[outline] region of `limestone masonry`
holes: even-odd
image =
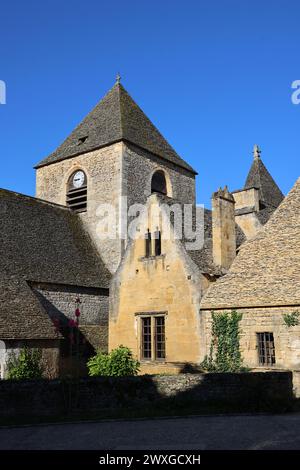
[[[98,349],[107,351],[121,344],[130,347],[141,363],[141,373],[179,373],[189,366],[198,366],[209,352],[211,341],[211,312],[237,310],[243,314],[241,324],[241,347],[245,365],[255,369],[300,369],[300,326],[287,326],[283,316],[300,311],[300,179],[285,198],[263,162],[258,146],[254,147],[252,163],[243,188],[230,192],[227,186],[216,189],[212,196],[212,209],[201,209],[201,243],[195,244],[200,209],[196,207],[195,181],[196,171],[173,149],[118,81],[107,94],[53,153],[36,165],[36,198],[0,189],[1,236],[0,315],[0,377],[5,377],[7,361],[12,350],[17,353],[24,346],[42,349],[47,377],[64,376],[74,370],[73,326],[75,304],[80,300],[79,327],[76,331],[76,346],[80,348],[80,374],[86,374],[85,362]],[[145,206],[136,221],[128,208]],[[114,212],[113,222],[103,224],[110,210]],[[134,220],[134,237],[129,235],[128,228]],[[193,230],[189,234],[185,229],[189,221]],[[113,227],[116,237],[108,236]],[[184,226],[183,237],[177,236]]]

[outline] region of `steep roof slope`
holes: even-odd
[[[49,317],[25,280],[12,276],[8,277],[0,276],[0,337],[2,340],[13,339],[57,339],[62,338],[60,334],[56,332],[54,326]]]
[[[232,308],[255,306],[282,305],[291,304],[300,305],[300,178],[264,227],[254,238],[242,245],[239,254],[233,263],[228,274],[218,280],[208,291],[201,304],[201,309]]]
[[[110,275],[101,259],[97,253],[78,216],[67,208],[5,190],[0,190],[0,208],[1,220],[0,243],[0,276],[17,276],[31,281],[59,283],[84,286],[103,287],[108,287]]]
[[[254,159],[246,180],[244,188],[255,187],[259,189],[260,195],[260,200],[269,206],[276,208],[282,201],[284,197],[280,189],[268,171],[261,159],[260,156],[256,156]]]
[[[49,156],[40,162],[36,167],[37,168],[57,162],[122,140],[130,142],[162,158],[188,170],[196,174],[192,167],[185,162],[176,152],[133,100],[124,88],[120,83],[116,83],[114,86],[106,95],[84,119],[58,148]]]
[[[0,244],[0,339],[56,339],[61,336],[56,333],[51,320],[34,294],[27,281],[41,282],[91,287],[108,288],[110,275],[101,259],[96,252],[91,241],[83,228],[80,218],[67,208],[5,190],[0,190],[0,213],[1,217]]]

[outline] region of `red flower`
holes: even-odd
[[[56,333],[59,333],[60,324],[60,320],[57,318],[53,318],[53,322],[55,329]]]
[[[69,327],[71,327],[71,328],[76,326],[76,321],[75,323],[74,319],[70,319],[69,322]]]
[[[81,313],[78,307],[75,311],[75,316],[78,317],[79,317]]]

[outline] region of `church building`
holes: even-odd
[[[42,348],[46,371],[49,377],[68,374],[74,366],[74,341],[80,349],[80,373],[86,373],[84,362],[99,349],[107,351],[121,344],[130,347],[141,363],[141,373],[182,372],[189,365],[198,365],[208,353],[212,310],[244,309],[242,343],[243,355],[251,367],[296,367],[300,360],[300,348],[284,326],[282,314],[294,310],[300,301],[293,283],[300,276],[299,249],[294,248],[300,243],[299,181],[286,199],[263,163],[259,148],[255,145],[252,164],[242,189],[230,192],[226,186],[212,194],[212,210],[197,207],[195,189],[196,172],[169,144],[125,90],[118,77],[115,85],[54,152],[36,165],[36,198],[0,189],[1,235],[0,312],[0,372],[5,376],[5,365],[11,351],[18,351],[25,346]],[[194,245],[193,235],[199,214],[202,238],[200,245]],[[178,230],[189,218],[193,231],[178,237]],[[113,226],[103,227],[108,211],[113,212]],[[134,223],[134,237],[130,236],[128,229]],[[266,352],[267,361],[262,359],[262,347]],[[76,319],[74,313],[79,305],[80,315]],[[133,209],[140,215],[135,222]],[[165,220],[170,222],[167,235]],[[286,222],[293,219],[293,226]]]

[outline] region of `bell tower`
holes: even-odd
[[[36,165],[36,197],[66,206],[78,213],[105,263],[111,273],[117,269],[126,246],[127,209],[134,204],[145,204],[148,196],[158,188],[168,197],[172,197],[181,203],[195,204],[195,172],[191,166],[183,160],[169,144],[130,96],[120,82],[119,74],[115,85],[54,152]],[[109,211],[107,234],[98,229],[103,226],[103,217],[107,217]],[[112,237],[113,231],[117,236]]]

